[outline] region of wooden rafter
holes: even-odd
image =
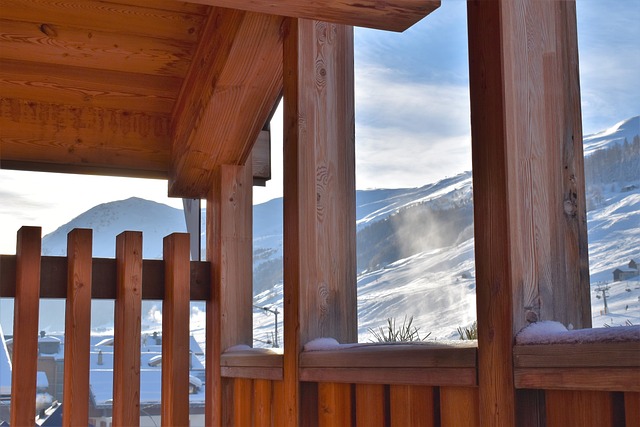
[[[366,0],[351,1],[337,0],[321,0],[317,1],[301,0],[281,0],[277,1],[255,0],[188,0],[189,2],[214,6],[234,8],[250,11],[299,18],[314,19],[329,22],[402,32],[432,12],[440,6],[440,0],[402,0],[388,1]]]
[[[203,30],[203,36],[182,89],[172,116],[173,141],[171,156],[169,191],[170,196],[189,197],[206,197],[215,168],[219,165],[244,165],[260,132],[271,113],[282,89],[282,40],[281,27],[284,18],[229,9],[215,8],[211,13]]]

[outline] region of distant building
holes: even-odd
[[[640,271],[639,271],[637,263],[632,259],[626,267],[618,268],[613,271],[613,281],[620,281],[635,277],[640,275]]]

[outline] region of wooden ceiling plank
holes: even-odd
[[[83,29],[28,22],[0,20],[0,53],[2,57],[8,59],[48,63],[145,74],[184,77],[189,66],[193,45],[188,43],[120,34],[106,33]]]
[[[203,18],[203,22],[208,15],[210,7],[206,5],[173,0],[154,0],[151,2],[148,0],[102,0],[103,3],[110,3],[115,5],[136,6],[149,9],[153,9],[177,12],[192,15],[201,15]]]
[[[4,98],[0,100],[0,160],[12,162],[50,163],[121,169],[138,169],[144,171],[159,171],[163,173],[167,170],[170,143],[169,116],[157,114],[131,113],[125,111],[29,102]]]
[[[124,110],[170,114],[182,82],[178,77],[154,76],[119,72],[23,61],[0,60],[0,92],[3,97],[29,100],[31,101]]]
[[[387,1],[373,0],[281,0],[277,1],[257,0],[186,0],[195,3],[221,7],[235,8],[255,12],[299,18],[312,19],[343,24],[394,31],[404,31],[439,7],[441,0],[391,0]]]
[[[282,89],[282,38],[281,29],[284,17],[217,8],[212,10],[203,32],[203,39],[195,55],[172,117],[173,138],[170,169],[169,195],[177,197],[205,197],[212,178],[212,171],[220,164],[239,165],[245,162]]]
[[[98,31],[145,36],[195,43],[199,38],[199,30],[205,18],[202,13],[207,11],[197,4],[192,8],[179,2],[167,1],[158,4],[158,8],[151,8],[147,6],[156,6],[155,1],[141,0],[132,1],[136,5],[98,1],[78,0],[60,0],[55,2],[48,0],[0,0],[0,7],[3,19],[32,22],[35,18],[43,23],[75,27],[79,25]],[[192,9],[198,13],[181,13],[179,9],[186,6],[186,11]],[[167,10],[173,2],[178,10]]]

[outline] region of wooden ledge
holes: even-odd
[[[283,380],[283,354],[272,350],[258,348],[236,351],[228,351],[222,354],[221,359],[221,374],[223,377],[256,379],[279,380]]]
[[[303,381],[322,382],[363,383],[444,386],[477,386],[476,360],[477,356],[477,342],[465,341],[446,343],[425,343],[385,345],[381,344],[365,344],[352,347],[303,352],[300,357],[300,377]]]
[[[566,344],[520,345],[514,346],[514,377],[516,388],[541,389],[620,391],[640,391],[640,342],[636,341],[620,342]]]

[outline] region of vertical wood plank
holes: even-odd
[[[140,364],[141,314],[142,259],[142,233],[126,231],[117,236],[116,243],[117,287],[115,304],[114,337],[113,424],[123,426],[138,426],[140,422]]]
[[[270,427],[272,424],[272,380],[255,379],[254,383],[253,404],[254,426],[259,427]]]
[[[234,418],[233,425],[238,426],[253,426],[253,380],[244,378],[234,378],[234,393],[233,400]]]
[[[91,315],[92,265],[92,229],[74,229],[68,234],[67,243],[67,290],[65,324],[64,358],[65,366],[64,373],[63,400],[65,407],[63,414],[63,426],[76,426],[88,423],[90,335]]]
[[[190,282],[190,235],[183,233],[175,233],[163,239],[163,251],[165,271],[165,293],[162,309],[163,313],[162,320],[162,365],[161,422],[163,426],[189,426],[189,350]]]
[[[16,288],[14,304],[14,319],[11,392],[11,405],[10,426],[33,426],[35,418],[35,403],[37,375],[39,305],[40,285],[41,237],[41,227],[22,227],[17,233],[16,266]]]
[[[355,191],[353,31],[351,27],[301,19],[289,19],[285,30],[284,51],[284,209],[284,320],[285,336],[284,373],[287,426],[301,425],[299,406],[298,356],[303,344],[316,337],[331,336],[344,343],[357,340],[355,250]]]
[[[581,391],[547,390],[545,402],[546,404],[546,426],[551,427],[580,426],[583,427],[608,427],[614,425],[613,402],[612,393],[608,392],[590,391]]]
[[[479,425],[479,412],[478,389],[471,387],[440,387],[440,403],[441,427],[461,427],[465,426],[474,427]]]
[[[211,299],[207,301],[206,352],[206,383],[205,424],[209,426],[219,426],[222,422],[222,411],[223,391],[221,387],[220,356],[224,350],[234,345],[252,345],[252,218],[252,183],[251,156],[246,166],[234,166],[224,165],[216,170],[210,194],[207,199],[207,258],[211,262],[212,286]]]
[[[413,426],[416,427],[422,426],[427,427],[433,427],[435,424],[434,401],[433,388],[425,386],[390,385],[390,423],[391,427]]]
[[[299,410],[301,415],[299,427],[318,427],[319,423],[319,416],[318,412],[319,408],[318,383],[312,382],[300,382],[300,406]]]
[[[625,413],[626,427],[640,427],[640,392],[624,392],[624,405]]]
[[[385,385],[373,384],[356,384],[355,388],[356,398],[356,426],[368,427],[385,426],[387,421],[387,406],[385,389]]]
[[[318,423],[320,427],[341,426],[345,426],[352,425],[352,385],[343,383],[320,383],[318,386]]]
[[[272,401],[273,425],[274,427],[281,426],[285,425],[286,415],[286,408],[284,404],[283,404],[285,396],[284,389],[284,381],[273,381],[273,397]]]
[[[588,278],[588,266],[578,67],[574,1],[517,1],[471,0],[468,4],[468,12],[475,239],[479,349],[478,353],[481,423],[486,426],[514,425],[516,408],[512,369],[512,342],[514,334],[529,322],[539,320],[555,320],[581,328],[591,325]],[[522,398],[536,398],[531,394],[524,393]]]

